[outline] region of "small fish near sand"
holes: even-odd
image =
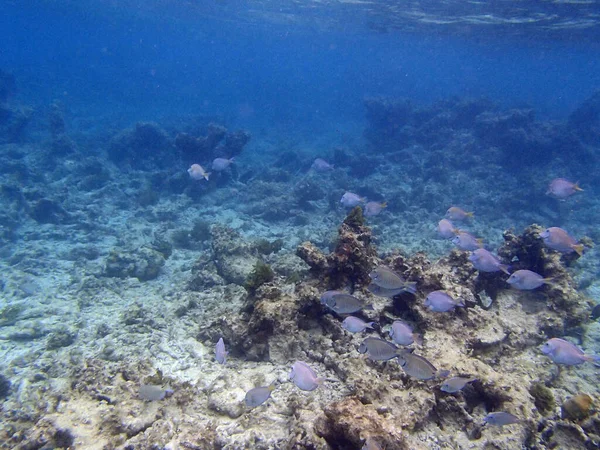
[[[460,298],[459,299],[455,299],[446,292],[441,290],[437,290],[439,291],[434,291],[428,294],[425,300],[424,304],[430,311],[437,312],[448,312],[453,310],[457,307],[464,307],[465,305],[464,300]]]
[[[359,318],[353,316],[349,316],[344,319],[342,323],[342,327],[346,330],[351,333],[358,333],[362,332],[368,328],[373,329],[374,322],[366,322]]]
[[[372,305],[366,304],[355,296],[344,293],[340,293],[329,296],[324,299],[322,297],[322,304],[333,311],[338,314],[350,314],[355,313],[364,309],[373,309]]]
[[[275,385],[272,384],[268,386],[258,387],[251,389],[246,393],[244,401],[246,405],[250,408],[255,408],[263,404],[271,397],[271,393],[275,390]]]
[[[292,366],[292,368],[289,377],[299,389],[306,391],[314,391],[317,387],[323,383],[323,379],[317,377],[316,372],[311,368],[303,361],[296,361]]]
[[[578,183],[574,183],[564,178],[556,178],[550,182],[546,194],[551,196],[559,200],[565,200],[577,192],[584,191],[579,187]]]
[[[542,345],[541,352],[548,356],[557,364],[567,365],[569,366],[582,364],[586,362],[592,362],[595,366],[600,366],[600,357],[598,356],[587,355],[575,345],[568,341],[558,338],[552,338]]]
[[[188,170],[187,171],[191,178],[195,180],[200,180],[204,179],[208,181],[210,173],[206,172],[204,168],[201,165],[197,164],[192,164]]]
[[[218,341],[215,347],[215,355],[216,361],[220,364],[225,364],[226,362],[227,357],[228,353],[225,348],[225,346],[222,336]]]
[[[400,365],[406,374],[414,378],[421,380],[429,380],[435,378],[440,375],[440,374],[433,364],[423,357],[409,352],[399,355],[398,360]]]
[[[374,284],[386,290],[396,290],[400,289],[407,292],[416,293],[416,282],[408,282],[402,277],[395,272],[383,266],[379,266],[369,273],[369,276]]]
[[[507,283],[511,285],[514,288],[520,290],[532,290],[537,288],[545,284],[551,284],[552,278],[545,278],[535,272],[525,269],[516,271],[507,279]]]
[[[421,337],[413,332],[413,328],[401,320],[395,320],[392,324],[389,335],[392,339],[397,345],[406,346],[412,345],[415,341],[417,342],[421,341]]]
[[[513,424],[519,423],[520,419],[510,413],[501,411],[499,412],[494,412],[487,414],[484,418],[484,424],[496,426],[500,427]]]
[[[390,360],[411,351],[406,349],[400,349],[391,343],[379,338],[370,337],[363,340],[363,341],[358,348],[358,353],[365,354],[372,360],[379,361],[385,361]]]
[[[454,393],[458,392],[464,388],[468,384],[476,380],[476,378],[457,377],[453,377],[444,381],[440,388],[441,391],[448,393]]]

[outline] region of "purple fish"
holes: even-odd
[[[245,396],[245,403],[248,407],[253,408],[260,406],[264,403],[271,397],[271,393],[275,390],[275,386],[276,385],[272,384],[268,386],[258,387],[254,388],[248,391]]]
[[[387,207],[387,203],[385,202],[378,202],[370,201],[365,204],[364,209],[364,215],[368,217],[370,217],[377,216],[383,209]]]
[[[429,294],[428,295],[425,300],[424,305],[428,307],[430,311],[437,312],[447,312],[452,310],[456,307],[460,306],[461,307],[465,307],[464,301],[460,298],[456,300],[444,291],[438,290],[439,291],[434,291]]]
[[[579,191],[583,191],[578,185],[578,183],[573,183],[570,181],[563,178],[557,178],[552,180],[548,187],[546,194],[554,197],[560,200],[564,200]]]
[[[537,288],[546,283],[547,284],[551,282],[551,278],[545,278],[535,272],[528,270],[518,270],[513,273],[506,281],[514,288],[521,290],[532,290]]]
[[[390,336],[395,343],[402,346],[408,346],[412,344],[420,338],[417,334],[413,333],[413,329],[409,325],[402,321],[397,320],[393,322],[393,323],[389,332]]]
[[[215,355],[217,362],[221,364],[225,364],[228,353],[225,348],[224,342],[222,336],[217,343],[215,347]]]
[[[342,294],[346,294],[346,292],[338,290],[330,290],[323,293],[320,298],[320,302],[321,304],[326,306],[333,298],[333,296]]]
[[[551,249],[555,250],[562,253],[570,253],[574,251],[581,255],[583,254],[584,246],[580,244],[563,229],[558,227],[551,227],[540,233],[540,236],[543,240],[545,245]]]
[[[498,258],[491,253],[485,249],[479,248],[474,251],[468,258],[471,262],[476,270],[483,272],[493,272],[502,271],[509,275],[508,266],[501,263]]]
[[[349,316],[344,319],[342,323],[342,327],[346,330],[351,333],[356,333],[361,332],[368,328],[373,329],[374,322],[368,322],[368,323],[364,321],[359,318],[353,316]]]
[[[459,231],[452,223],[449,219],[443,219],[439,221],[437,229],[439,236],[444,239],[450,239],[456,236]]]
[[[541,351],[552,359],[552,361],[558,364],[571,365],[578,365],[587,361],[592,362],[598,365],[600,357],[587,355],[583,351],[573,344],[565,340],[558,338],[551,338],[541,347]]]
[[[505,412],[492,412],[485,416],[484,420],[484,424],[487,424],[501,427],[502,426],[518,423],[519,419],[512,414]]]
[[[313,391],[321,384],[323,380],[317,376],[313,369],[311,368],[305,363],[301,361],[296,361],[293,365],[289,377],[299,389],[306,391]]]
[[[320,158],[316,158],[310,168],[318,172],[326,172],[330,171],[334,169],[334,165],[330,164],[324,160]]]
[[[234,158],[233,157],[229,159],[223,158],[215,158],[212,163],[212,170],[217,171],[217,172],[225,170],[234,162]]]
[[[359,196],[356,194],[349,192],[345,192],[340,201],[343,206],[348,208],[357,206],[364,202],[365,200],[364,198]]]
[[[482,247],[482,241],[469,233],[464,231],[459,231],[457,235],[452,239],[454,245],[461,250],[466,251],[473,251],[477,249]]]

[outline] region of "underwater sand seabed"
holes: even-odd
[[[2,105],[0,197],[2,298],[0,304],[1,406],[0,448],[177,449],[359,449],[369,437],[385,449],[440,449],[597,448],[600,441],[600,419],[597,414],[598,370],[592,363],[560,368],[539,350],[549,337],[569,338],[590,354],[600,353],[599,328],[589,317],[598,293],[597,204],[600,97],[594,96],[563,123],[537,121],[532,110],[503,110],[486,100],[452,99],[425,106],[388,98],[366,98],[367,125],[360,143],[324,149],[304,148],[206,121],[167,126],[146,122],[99,136],[81,136],[66,124],[59,105],[53,105],[43,123],[28,115],[27,107],[11,101]],[[396,318],[409,321],[424,340],[414,351],[453,375],[477,378],[455,395],[440,391],[441,379],[422,381],[407,376],[395,359],[377,363],[356,352],[365,335],[390,339],[385,331]],[[461,251],[436,236],[436,224],[455,203],[476,214],[465,226],[513,268],[533,268],[554,282],[533,291],[510,290],[503,272],[478,274]],[[355,315],[380,325],[364,334],[350,334],[341,328],[342,319],[320,304],[320,294],[329,289],[345,289],[374,306]],[[368,292],[370,270],[383,263],[417,285],[417,292],[387,299]],[[586,246],[583,257],[547,250],[537,235],[548,226],[562,226]],[[467,307],[435,314],[422,306],[426,294],[440,288],[464,299]],[[304,360],[325,382],[312,392],[301,391],[288,379],[292,363]],[[345,209],[338,203],[346,190],[388,205],[378,216],[364,218],[361,209]],[[548,182],[558,176],[580,181],[584,191],[562,202],[545,195]],[[194,162],[208,167],[216,156],[236,159],[228,170],[212,173],[208,181],[190,179],[185,170]],[[243,403],[247,390],[275,383],[271,399],[251,411]],[[496,411],[511,412],[521,421],[504,427],[482,426],[484,415]],[[153,401],[140,397],[140,386],[157,385],[166,391]],[[215,362],[214,347],[221,336],[229,353],[225,365]],[[323,172],[310,169],[316,156],[335,166]],[[564,403],[580,393],[592,396],[592,407],[583,401]]]

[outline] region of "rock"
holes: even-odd
[[[156,278],[159,274],[160,270],[165,263],[165,258],[163,254],[151,248],[143,247],[135,251],[124,251],[112,250],[106,259],[103,275],[109,277],[125,278],[128,277],[136,277],[141,281],[146,281]]]

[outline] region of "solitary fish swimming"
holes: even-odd
[[[502,426],[518,423],[520,421],[517,417],[510,413],[504,412],[492,412],[484,417],[484,424],[487,424],[501,427]]]
[[[217,343],[215,347],[215,357],[218,363],[223,364],[225,364],[228,353],[225,348],[225,346],[222,336]]]
[[[546,194],[554,197],[560,200],[564,200],[579,191],[584,191],[578,185],[578,183],[574,183],[566,179],[562,178],[556,178],[550,182]]]
[[[558,364],[571,365],[577,365],[582,364],[585,362],[592,362],[597,365],[600,363],[600,357],[588,355],[572,343],[559,338],[551,338],[541,347],[541,351],[552,359],[552,361]]]
[[[261,405],[267,401],[270,397],[272,392],[275,390],[275,386],[272,384],[265,387],[258,387],[251,389],[246,393],[245,398],[245,403],[248,407],[253,408]]]
[[[304,362],[300,361],[296,361],[293,365],[289,377],[299,389],[306,391],[311,391],[317,388],[321,384],[323,380],[316,375],[315,371],[311,368]]]

